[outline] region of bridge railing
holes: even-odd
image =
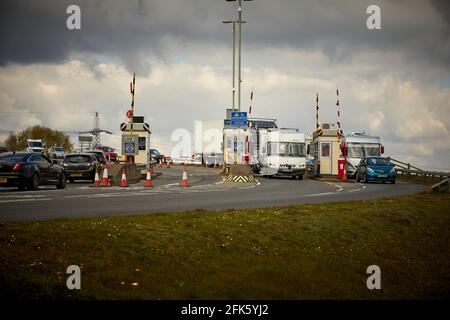
[[[396,173],[400,175],[416,177],[422,177],[424,181],[428,178],[432,179],[439,179],[439,182],[430,188],[434,191],[438,191],[444,189],[448,189],[448,181],[450,177],[450,173],[448,172],[436,171],[424,170],[410,164],[411,163],[406,163],[396,159],[389,157],[389,161],[394,164],[396,169]]]

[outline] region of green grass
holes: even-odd
[[[76,299],[319,299],[324,298],[385,299],[450,298],[450,194],[421,193],[416,195],[390,199],[250,210],[231,210],[220,212],[198,211],[173,214],[154,214],[126,217],[86,218],[75,220],[57,220],[44,222],[4,223],[0,225],[0,285],[2,295],[19,298]],[[373,264],[379,265],[382,272],[382,290],[369,291],[366,286],[366,267]],[[82,289],[70,291],[66,287],[66,267],[72,264],[81,265]]]

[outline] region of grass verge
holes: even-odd
[[[74,220],[56,220],[44,222],[4,223],[0,224],[0,291],[2,296],[17,298],[76,299],[317,299],[326,298],[347,299],[389,299],[450,298],[450,194],[421,194],[389,199],[249,210],[231,210],[220,212],[200,211],[172,214],[154,214],[124,217],[86,218]],[[67,290],[65,269],[72,264],[81,266],[82,290]],[[366,267],[373,264],[381,266],[382,290],[368,290],[366,286]]]

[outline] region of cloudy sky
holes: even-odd
[[[31,125],[39,124],[70,133],[76,142],[76,132],[92,129],[94,111],[100,112],[102,128],[112,131],[113,135],[104,137],[103,142],[119,148],[120,136],[119,123],[125,121],[125,113],[130,104],[129,85],[133,72],[137,73],[136,96],[136,113],[145,116],[153,129],[152,141],[164,152],[169,152],[172,145],[171,134],[177,127],[193,131],[195,120],[211,121],[224,119],[226,108],[231,106],[231,26],[220,22],[237,16],[235,3],[222,0],[69,0],[2,0],[0,6],[0,144],[10,131],[20,131]],[[253,116],[276,118],[281,127],[295,127],[307,132],[313,131],[315,118],[315,92],[320,94],[320,117],[323,122],[336,122],[335,91],[338,86],[341,95],[342,117],[341,122],[345,132],[362,131],[381,136],[388,155],[424,168],[450,170],[450,2],[446,0],[278,0],[255,0],[244,4],[243,49],[242,53],[243,77],[242,105],[244,110],[248,109],[251,89],[254,88]],[[81,7],[81,30],[68,30],[66,26],[66,9],[72,3]],[[368,30],[366,26],[367,8],[371,3],[381,7],[381,30]]]

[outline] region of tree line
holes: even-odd
[[[73,148],[73,144],[70,141],[69,136],[60,131],[53,130],[49,128],[37,125],[28,128],[18,133],[9,132],[9,135],[5,141],[4,144],[8,151],[21,151],[26,150],[27,144],[27,139],[42,139],[43,143],[44,143],[46,148],[49,148],[55,146],[63,147],[66,152],[71,152]]]

